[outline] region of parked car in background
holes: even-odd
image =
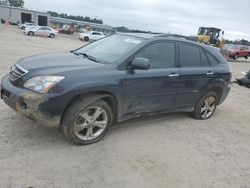
[[[21,59],[11,68],[10,73],[3,78],[1,84],[1,97],[5,103],[20,113],[49,127],[61,127],[67,139],[75,143],[84,145],[94,143],[103,138],[111,126],[113,122],[119,122],[140,116],[172,112],[190,112],[195,119],[205,120],[211,117],[215,111],[217,106],[225,100],[230,90],[231,70],[230,66],[220,52],[210,46],[172,37],[155,36],[147,37],[124,34],[117,34],[104,38],[76,50],[65,52],[44,54]]]
[[[98,40],[106,36],[101,32],[91,31],[86,31],[88,32],[80,33],[79,38],[80,40],[85,41],[94,40]]]
[[[225,49],[229,52],[229,57],[235,60],[237,60],[238,58],[245,57],[243,58],[248,59],[249,55],[250,57],[250,52],[249,47],[248,47],[244,45],[225,45]]]
[[[24,30],[29,27],[34,27],[34,28],[38,26],[38,25],[34,23],[27,22],[23,24],[18,25],[20,26],[18,27],[23,30]]]
[[[39,26],[41,27],[37,27],[33,28],[29,27],[26,29],[25,29],[24,33],[31,36],[44,36],[52,38],[55,38],[58,32],[55,30],[49,27],[45,26]]]
[[[67,34],[72,35],[70,34],[74,34],[74,28],[68,27],[70,28],[60,28],[58,31],[58,33]]]

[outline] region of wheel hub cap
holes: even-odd
[[[92,140],[96,138],[102,134],[106,127],[108,122],[108,117],[106,112],[103,108],[96,106],[91,106],[93,107],[89,107],[78,114],[74,120],[73,131],[77,138],[81,139],[82,140]]]
[[[209,96],[209,97],[205,99],[203,106],[201,108],[201,117],[205,119],[205,118],[209,118],[213,113],[215,109],[216,105],[215,103],[216,101],[214,97],[213,96]]]

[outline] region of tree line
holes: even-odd
[[[227,44],[242,45],[250,46],[250,41],[244,39],[238,40],[234,40],[234,41],[226,39],[225,42]]]
[[[23,7],[24,5],[24,0],[0,0],[0,4],[11,6],[18,7]]]
[[[51,16],[56,17],[65,18],[79,21],[83,21],[90,22],[94,23],[103,24],[103,23],[102,19],[92,18],[91,18],[87,16],[86,17],[80,16],[69,15],[65,13],[59,13],[52,11],[48,11],[47,14],[48,12]]]

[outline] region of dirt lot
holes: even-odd
[[[87,146],[75,146],[67,142],[59,130],[46,128],[39,125],[14,112],[0,100],[0,187],[89,187],[195,187],[250,187],[250,90],[233,84],[231,93],[224,104],[219,106],[213,118],[206,121],[194,120],[186,114],[172,114],[135,120],[114,126],[106,137],[99,143]],[[4,76],[12,65],[20,58],[42,52],[74,49],[84,44],[79,40],[61,36],[56,39],[24,36],[21,31],[14,27],[0,25],[0,77]],[[234,76],[241,71],[247,71],[250,67],[250,63],[232,62]]]

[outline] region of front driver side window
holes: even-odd
[[[159,43],[154,43],[150,45],[144,49],[135,56],[135,58],[145,58],[149,59],[150,63],[150,69],[158,69],[171,68],[175,67],[175,43],[171,42],[157,42]]]

